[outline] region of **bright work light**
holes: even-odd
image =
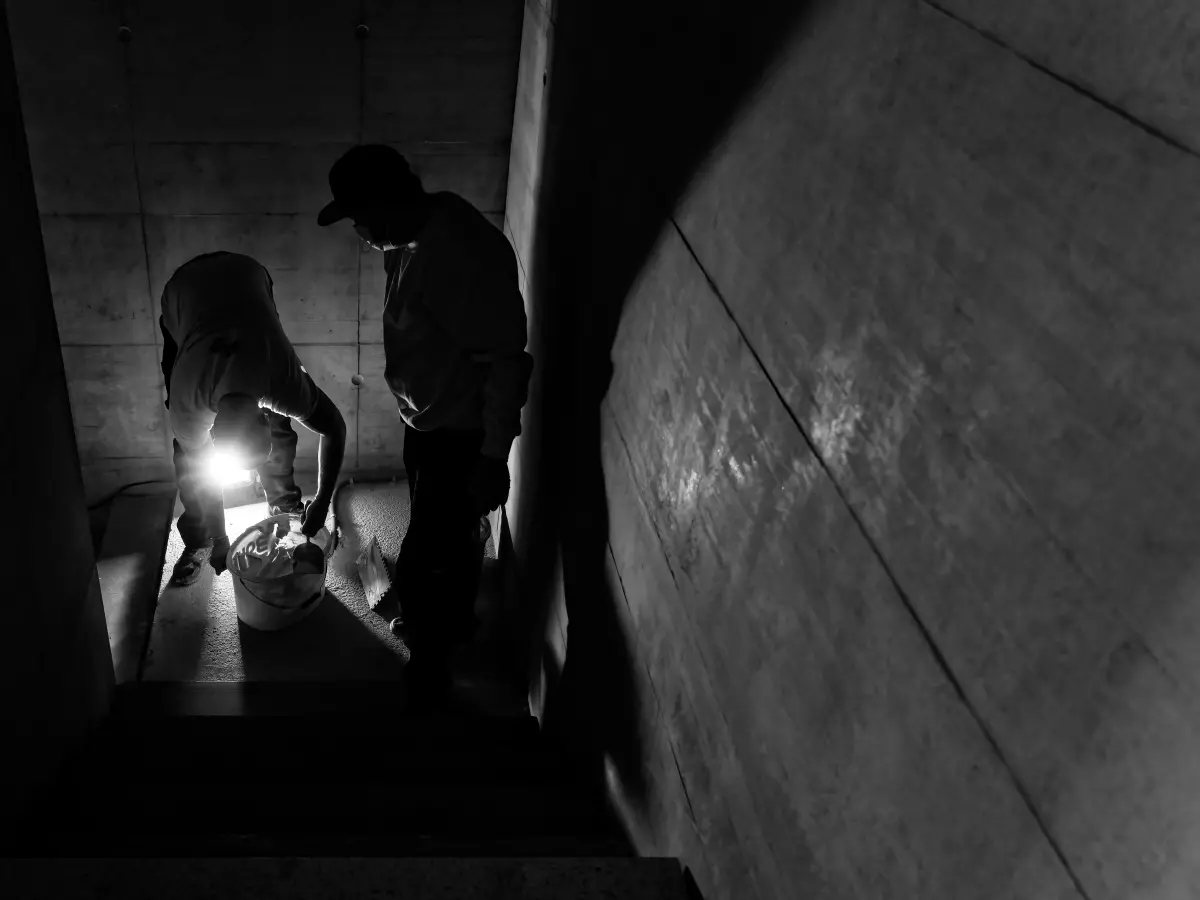
[[[252,471],[241,467],[241,462],[231,453],[216,450],[211,456],[208,463],[208,473],[210,478],[222,487],[238,484],[249,483],[252,477]]]

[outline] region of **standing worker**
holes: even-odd
[[[228,549],[221,484],[213,475],[213,464],[222,457],[238,469],[257,469],[272,514],[301,513],[303,533],[311,537],[324,525],[343,459],[347,428],[339,411],[304,370],[280,322],[273,295],[273,281],[265,268],[252,258],[226,251],[201,255],[180,267],[169,280],[162,295],[160,324],[164,341],[162,366],[172,429],[176,478],[184,510],[177,527],[186,546],[172,573],[171,585],[194,584],[207,558],[218,575],[225,570]],[[320,436],[318,489],[313,501],[304,507],[293,474],[297,437],[290,421],[293,417]]]
[[[428,700],[443,697],[451,685],[450,656],[453,647],[471,638],[483,550],[479,539],[481,518],[507,501],[510,483],[507,461],[512,442],[519,434],[533,361],[526,352],[527,326],[514,253],[506,238],[467,201],[451,192],[427,193],[403,156],[384,144],[353,147],[332,166],[328,179],[334,199],[317,216],[321,227],[348,218],[365,244],[384,253],[386,284],[383,306],[385,378],[405,423],[403,460],[410,488],[411,516],[396,565],[405,638],[414,653],[408,670],[414,687]]]

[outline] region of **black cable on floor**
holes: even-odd
[[[113,502],[116,498],[126,491],[135,487],[144,486],[154,484],[170,484],[174,486],[175,482],[162,479],[149,479],[126,484],[117,489],[103,499],[86,507],[89,512],[94,511]]]

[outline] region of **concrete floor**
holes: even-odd
[[[394,561],[408,523],[408,486],[403,482],[377,485],[347,485],[338,496],[338,514],[343,540],[330,562],[325,600],[309,618],[282,632],[262,633],[249,628],[237,620],[231,575],[216,576],[208,566],[198,583],[186,588],[168,587],[170,572],[183,547],[176,528],[171,529],[142,680],[185,682],[285,681],[306,682],[400,680],[409,650],[389,631],[389,622],[399,611],[390,599],[373,612],[368,606],[355,566],[359,546],[374,534],[390,564]],[[232,538],[268,514],[264,501],[226,509],[227,532]],[[488,557],[496,557],[489,541]]]

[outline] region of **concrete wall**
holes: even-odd
[[[523,464],[511,520],[536,590],[567,612],[566,667],[583,637],[575,613],[595,617],[604,599],[619,620],[610,655],[630,657],[636,726],[602,710],[605,727],[633,735],[586,734],[606,757],[612,784],[643,851],[682,855],[710,897],[1182,898],[1200,891],[1194,836],[1200,826],[1196,548],[1199,321],[1200,166],[1195,72],[1188,66],[1200,21],[1188,4],[849,0],[812,5],[795,21],[731,21],[716,4],[668,4],[618,28],[563,4],[550,27],[527,25],[523,55],[534,69],[552,35],[549,100],[521,69],[508,223],[530,272],[566,221],[576,225],[575,279],[547,262],[526,287],[536,319],[568,322],[566,353],[603,369],[580,324],[620,319],[607,353],[613,371],[592,432],[559,406],[556,380],[594,388],[604,378],[552,355],[520,454],[543,453],[537,468]],[[589,68],[572,99],[604,127],[588,128],[564,113],[562,153],[593,140],[592,165],[574,166],[544,148],[540,181],[516,155],[555,118],[555,82],[567,58]],[[600,453],[603,506],[539,512],[541,483],[565,490],[573,467]],[[588,519],[601,520],[609,598],[582,590],[570,570]],[[766,29],[781,35],[765,74],[737,62],[767,48]],[[539,211],[531,233],[521,233],[514,190]],[[565,208],[584,196],[588,211],[571,219]],[[632,744],[641,754],[636,766],[616,751]]]
[[[5,514],[0,520],[0,542],[7,556],[2,609],[6,638],[0,671],[0,715],[8,759],[0,779],[0,840],[8,840],[18,819],[75,739],[108,708],[113,673],[72,425],[66,378],[59,343],[27,147],[25,142],[6,17],[0,9],[0,192],[6,199],[3,231],[5,252],[0,257],[6,296],[7,325],[1,334],[0,373],[6,392],[5,426],[0,429],[0,469],[5,479]]]
[[[533,496],[541,486],[548,494],[550,486],[537,484],[539,446],[544,439],[542,426],[547,366],[542,348],[552,341],[544,335],[542,311],[551,304],[538,302],[548,291],[540,287],[544,279],[535,269],[536,237],[544,231],[538,227],[538,214],[545,197],[542,181],[549,124],[546,98],[555,43],[553,22],[556,0],[525,0],[505,211],[504,230],[516,254],[530,332],[529,351],[536,353],[530,388],[530,401],[523,413],[522,433],[514,442],[510,455],[511,490],[504,510],[515,552],[508,573],[515,578],[513,592],[528,592],[530,575],[519,570],[530,566]],[[539,611],[547,620],[533,625],[539,633],[544,630],[548,639],[547,651],[561,668],[565,657],[565,600],[560,582],[545,599],[549,607]],[[540,711],[545,685],[541,683],[540,666],[530,671],[535,676],[532,697],[535,711]],[[540,540],[544,544],[554,543],[548,534]]]
[[[157,298],[173,269],[196,254],[220,248],[251,254],[272,270],[282,319],[307,369],[345,414],[350,431],[347,468],[372,469],[399,466],[403,428],[382,378],[382,255],[362,252],[350,227],[319,229],[314,214],[328,198],[327,168],[355,142],[389,142],[408,156],[430,190],[455,190],[502,225],[519,37],[519,4],[512,2],[405,0],[195,3],[75,0],[9,1],[21,88],[86,485],[93,496],[138,478],[170,477],[169,432],[162,404]],[[300,467],[315,468],[316,437],[301,429]],[[356,38],[359,23],[370,26],[369,38]],[[366,380],[360,389],[350,382],[356,371]],[[128,42],[118,39],[121,25],[129,28]]]

